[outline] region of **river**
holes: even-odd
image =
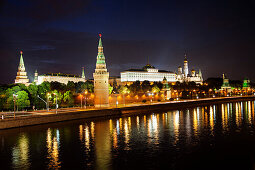
[[[70,121],[58,123],[5,130],[0,130],[0,165],[1,169],[255,169],[255,133],[254,101],[239,102],[213,105],[164,112],[159,112],[119,117],[115,117],[92,120],[84,120]]]

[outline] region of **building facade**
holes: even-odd
[[[75,82],[73,83],[84,82],[86,81],[85,78],[83,78],[77,75],[68,74],[56,73],[47,73],[49,74],[39,75],[38,78],[37,83],[35,80],[34,82],[38,85],[42,84],[44,82],[57,82],[61,83],[66,84],[70,81]]]
[[[121,75],[121,82],[126,82],[126,83],[130,82],[139,81],[144,81],[146,80],[152,82],[157,81],[163,81],[164,77],[166,78],[168,82],[176,82],[176,74],[172,72],[164,70],[159,70],[149,64],[148,64],[141,69],[131,69],[120,73]]]
[[[22,54],[24,53],[21,51],[20,52],[20,61],[17,74],[15,81],[15,85],[17,83],[21,83],[26,85],[27,87],[29,84],[29,80],[27,74],[26,70],[25,72],[25,67],[23,58]]]
[[[107,72],[106,64],[105,59],[105,55],[104,57],[102,42],[101,38],[101,34],[99,34],[99,39],[98,52],[96,66],[95,72],[93,73],[94,81],[94,95],[95,95],[94,99],[94,103],[95,107],[108,107],[109,105],[109,72]]]
[[[201,69],[197,72],[193,69],[192,68],[191,73],[189,73],[187,56],[185,55],[183,72],[182,70],[182,66],[178,67],[178,72],[174,73],[170,71],[163,70],[159,70],[149,64],[148,64],[141,69],[131,69],[120,73],[121,75],[121,82],[128,84],[137,81],[144,81],[146,80],[152,82],[157,81],[163,81],[164,77],[166,78],[168,83],[169,82],[174,83],[178,81],[182,83],[183,82],[191,82],[193,81],[198,84],[202,84],[203,81]]]
[[[195,82],[197,84],[201,84],[203,83],[203,79],[201,70],[200,69],[197,73],[193,68],[190,73],[188,67],[188,62],[187,57],[185,54],[184,65],[183,70],[184,70],[182,73],[182,67],[180,66],[179,65],[178,70],[176,76],[176,81],[178,81],[182,83],[183,82]]]

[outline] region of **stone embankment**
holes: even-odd
[[[250,97],[239,97],[217,98],[204,99],[194,100],[189,100],[179,101],[160,103],[156,103],[145,105],[134,106],[130,106],[118,108],[112,108],[89,110],[78,110],[74,112],[67,112],[56,114],[39,115],[35,115],[23,117],[17,117],[14,119],[6,119],[0,120],[0,129],[4,129],[15,128],[34,125],[44,124],[72,120],[92,118],[101,117],[118,116],[134,114],[146,113],[166,111],[177,109],[189,108],[193,107],[224,103],[244,101],[251,100],[255,100],[254,96]]]

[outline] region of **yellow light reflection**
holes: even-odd
[[[47,158],[49,159],[48,169],[60,169],[61,167],[61,162],[59,160],[59,133],[57,129],[56,131],[56,135],[53,137],[50,127],[47,131],[47,142],[48,154]]]
[[[29,143],[28,138],[26,134],[21,134],[21,136],[19,137],[17,145],[12,148],[12,162],[15,170],[16,169],[30,169],[29,151]]]

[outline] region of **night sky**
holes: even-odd
[[[21,0],[1,0],[0,5],[0,73],[0,83],[13,83],[16,75],[20,55],[18,51],[22,50],[25,64],[30,80],[33,80],[33,73],[37,69],[39,74],[54,72],[81,74],[82,67],[85,67],[85,74],[87,78],[91,78],[95,68],[98,40],[98,33],[102,33],[102,37],[107,66],[111,76],[119,76],[121,71],[132,68],[142,68],[146,63],[149,56],[149,63],[160,69],[176,71],[178,66],[183,65],[184,53],[187,53],[190,69],[201,69],[205,80],[209,77],[219,77],[224,73],[231,79],[241,79],[248,78],[255,81],[254,63],[255,59],[255,0],[231,0],[227,1],[221,0],[186,0],[171,1],[127,0]]]

